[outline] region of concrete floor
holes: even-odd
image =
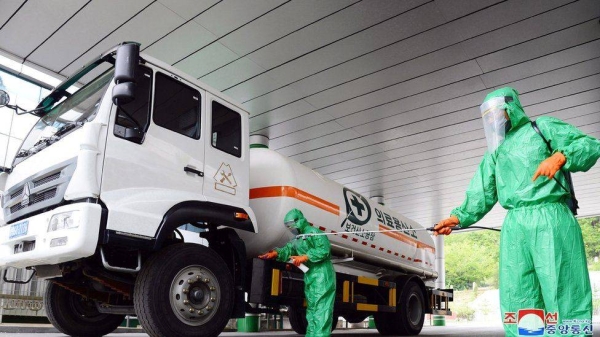
[[[441,327],[425,326],[419,336],[458,336],[462,337],[466,336],[473,337],[504,337],[504,332],[501,326],[484,327],[480,326],[451,326]],[[242,333],[236,332],[226,332],[221,334],[221,336],[228,337],[260,337],[265,336],[288,337],[300,337],[292,331],[278,331],[276,332]],[[333,332],[333,337],[346,337],[379,336],[377,330],[373,329],[341,329]],[[0,337],[67,337],[63,334],[57,333],[25,333],[3,332],[2,326],[0,326]],[[115,333],[106,336],[109,337],[148,337],[148,335],[143,333]],[[600,337],[600,331],[596,330],[593,336]]]
[[[455,326],[447,327],[437,327],[425,326],[419,336],[487,336],[500,337],[505,336],[501,327],[459,327]],[[289,337],[297,337],[300,336],[291,331],[279,331],[277,332],[243,333],[235,332],[226,332],[221,334],[221,336],[228,337],[259,337],[266,336]],[[373,329],[341,329],[334,332],[332,336],[341,337],[379,336],[377,330]],[[65,337],[65,335],[58,333],[17,333],[9,332],[3,333],[0,326],[0,336],[21,337]],[[146,337],[149,335],[142,333],[119,333],[107,335],[109,337]]]

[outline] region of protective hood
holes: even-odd
[[[518,98],[518,93],[514,88],[506,87],[494,91],[488,94],[480,108],[484,125],[484,130],[488,146],[488,150],[491,154],[501,145],[509,132],[518,127],[529,122],[529,118],[525,114]]]
[[[284,218],[284,223],[288,229],[293,228],[297,229],[300,234],[303,234],[308,226],[310,226],[308,222],[301,211],[297,209],[293,209],[288,212]]]
[[[510,97],[507,102],[505,102],[503,107],[506,111],[509,117],[511,123],[511,127],[508,131],[515,129],[521,125],[529,123],[530,121],[529,117],[526,115],[518,97],[519,93],[513,88],[509,87],[505,87],[491,92],[485,97],[484,102],[497,97]]]

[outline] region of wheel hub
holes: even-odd
[[[171,284],[170,299],[171,308],[179,319],[186,324],[195,326],[203,324],[210,320],[219,304],[221,296],[220,288],[217,280],[214,274],[209,270],[200,266],[190,266],[181,270],[176,276]]]
[[[203,290],[198,287],[196,288],[195,288],[191,291],[189,296],[190,300],[193,304],[198,304],[202,302],[205,298],[205,291]]]

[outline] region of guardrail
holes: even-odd
[[[2,321],[2,316],[15,316],[38,317],[45,316],[45,312],[43,302],[43,295],[45,291],[45,282],[41,281],[34,277],[30,283],[26,284],[12,284],[4,282],[0,277],[0,324]],[[20,269],[8,268],[8,276],[10,279],[25,280],[29,278],[31,272],[24,269]],[[0,270],[0,274],[4,274],[4,270]]]
[[[23,310],[30,310],[36,312],[43,309],[43,298],[38,296],[28,296],[14,295],[0,294],[0,307],[4,310],[14,310],[18,309]],[[4,314],[8,314],[5,311]]]

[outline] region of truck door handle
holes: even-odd
[[[187,167],[184,167],[184,171],[187,172],[194,173],[201,177],[204,177],[204,173],[201,171],[195,169],[189,166],[185,166]]]

